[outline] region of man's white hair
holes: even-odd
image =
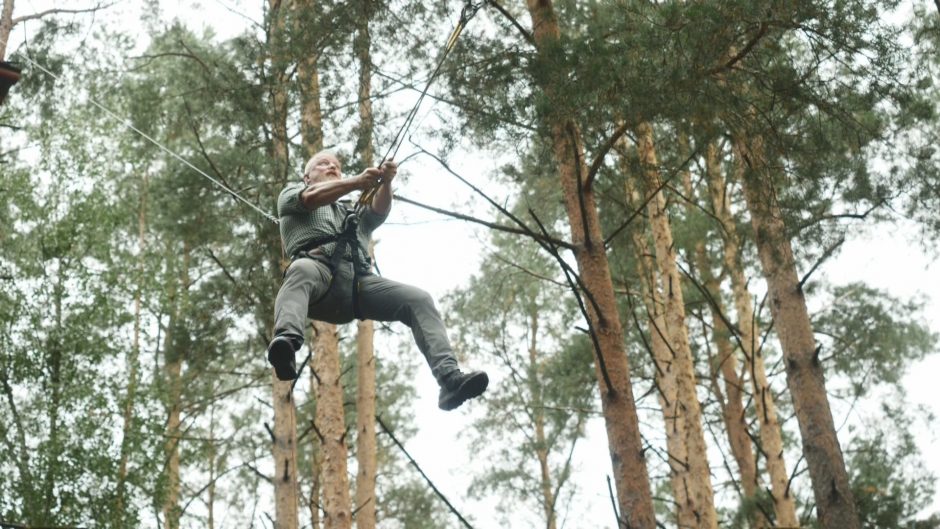
[[[314,166],[314,160],[323,155],[330,155],[339,160],[338,156],[334,152],[330,150],[321,150],[313,155],[306,163],[304,169],[303,176],[308,176]]]

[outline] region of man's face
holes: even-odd
[[[319,153],[308,163],[307,172],[304,176],[305,183],[310,184],[332,180],[337,180],[342,177],[341,164],[335,156],[329,153]]]

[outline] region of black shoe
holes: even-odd
[[[295,355],[295,348],[293,343],[287,336],[276,336],[271,342],[268,348],[268,359],[274,368],[277,378],[282,381],[290,381],[296,379],[298,375],[296,366]]]
[[[482,371],[477,371],[469,373],[463,373],[458,371],[450,375],[448,375],[442,385],[439,396],[439,408],[446,411],[455,409],[467,400],[480,396],[486,389],[488,385],[488,377],[486,373]]]

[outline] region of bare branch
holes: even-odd
[[[451,169],[447,163],[437,156],[429,152],[422,147],[412,142],[423,154],[430,157],[436,161],[447,171],[482,197],[495,208],[514,222],[534,240],[540,243],[551,239],[552,244],[556,244],[554,239],[549,236],[547,231],[543,231],[543,235],[539,236],[520,219],[481,190],[472,184],[466,179]],[[573,251],[576,249],[573,244],[559,241],[557,245]]]
[[[598,367],[601,372],[609,394],[614,396],[617,391],[613,386],[607,369],[606,364],[593,322],[587,311],[580,292],[584,292],[584,294],[592,304],[595,313],[601,325],[605,325],[605,317],[592,293],[583,282],[578,274],[564,260],[558,253],[556,248],[547,243],[540,243],[541,246],[554,257],[562,269],[570,288],[578,303],[580,311],[588,324],[588,330],[592,343]],[[529,208],[529,212],[544,235],[548,235],[546,229],[533,210]]]
[[[724,70],[732,68],[736,64],[749,54],[758,43],[766,34],[769,28],[769,24],[765,21],[761,21],[757,32],[751,40],[743,47],[741,51],[736,54],[723,64],[708,71],[707,74],[712,75],[716,74]]]
[[[378,423],[387,435],[391,438],[394,443],[406,457],[408,460],[421,475],[439,498],[446,504],[449,509],[462,523],[465,528],[472,529],[470,524],[456,509],[424,472],[386,425],[380,416],[376,415],[376,419]]]
[[[503,257],[496,253],[492,254],[495,259],[507,265],[517,269],[524,273],[533,277],[550,283],[560,287],[566,287],[568,286],[556,280],[528,269]]]
[[[104,6],[100,4],[92,8],[80,9],[75,9],[53,8],[40,12],[13,18],[12,23],[14,26],[22,22],[37,19],[54,14],[76,14],[93,12],[113,6],[115,3],[113,2]]]
[[[395,194],[394,198],[401,201],[433,212],[452,217],[457,219],[480,224],[494,230],[528,236],[539,240],[543,240],[543,236],[521,229],[503,225],[480,219],[467,215],[427,205],[400,195]],[[573,245],[564,241],[552,238],[550,238],[545,241],[569,249],[573,249]]]
[[[659,187],[647,196],[640,206],[616,229],[611,234],[605,238],[604,243],[605,247],[609,247],[611,241],[633,221],[645,208],[652,199],[668,185],[670,181],[690,163],[698,154],[698,145],[691,154],[662,181]]]
[[[823,254],[803,277],[799,282],[797,287],[798,291],[802,291],[805,284],[818,267],[832,256],[837,249],[846,241],[844,234],[838,241],[825,250]]]
[[[610,151],[629,129],[629,124],[625,121],[607,140],[601,147],[595,157],[592,163],[587,176],[585,186],[588,190],[592,189],[594,180],[606,156]]]
[[[496,0],[488,0],[488,3],[492,6],[512,24],[529,44],[536,47],[536,42],[532,34],[522,26],[520,22],[515,17],[499,4],[498,4]],[[940,0],[936,1],[940,2]]]

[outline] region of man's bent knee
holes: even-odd
[[[313,259],[307,258],[301,258],[293,261],[286,272],[284,284],[319,283],[317,282],[329,283],[331,275],[327,266]]]

